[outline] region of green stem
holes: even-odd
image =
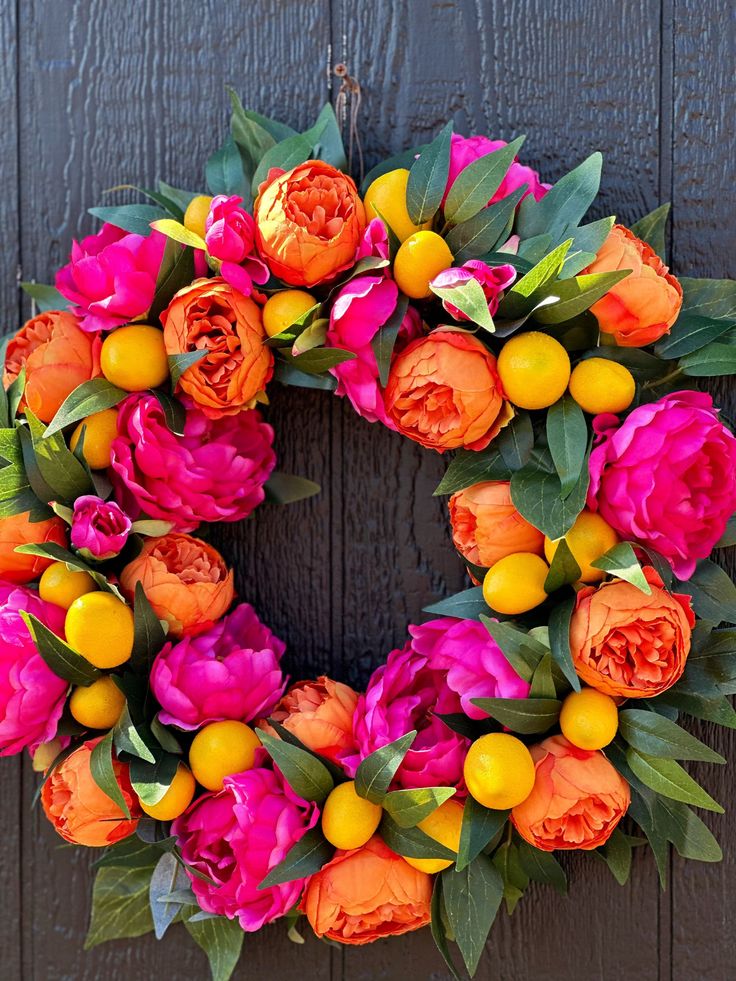
[[[650,389],[662,386],[684,375],[684,373],[681,369],[677,368],[660,378],[652,380],[643,385],[643,389]]]

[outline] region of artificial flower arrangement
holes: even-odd
[[[584,222],[598,191],[602,157],[596,153],[551,187],[517,159],[521,144],[456,135],[449,123],[433,141],[378,164],[357,190],[330,106],[304,134],[243,108],[234,94],[231,136],[206,164],[207,194],[172,188],[140,189],[147,202],[94,208],[102,230],[75,244],[53,287],[25,284],[40,309],[5,346],[0,451],[0,753],[32,752],[44,813],[65,841],[99,849],[88,945],[181,924],[208,954],[216,981],[230,977],[247,933],[282,917],[296,942],[303,920],[320,938],[358,945],[429,926],[455,977],[454,941],[469,974],[474,972],[500,904],[511,912],[532,879],[565,892],[566,876],[554,852],[591,850],[625,883],[634,847],[649,839],[664,884],[668,842],[684,857],[717,862],[721,848],[692,807],[723,810],[678,761],[725,761],[679,723],[688,715],[736,728],[736,629],[736,587],[709,555],[734,537],[736,440],[700,380],[736,372],[736,283],[673,277],[664,262],[665,207],[627,229],[610,218]],[[197,532],[208,522],[242,520],[265,500],[284,504],[316,492],[316,484],[276,472],[272,430],[262,417],[271,383],[322,388],[348,398],[359,415],[452,458],[436,493],[447,496],[454,543],[475,585],[434,605],[358,692],[327,676],[290,685],[281,663],[285,645],[235,593],[233,569]]]

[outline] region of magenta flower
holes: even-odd
[[[64,638],[65,611],[61,608],[41,600],[35,592],[0,580],[0,756],[17,754],[27,747],[33,752],[38,745],[54,738],[63,708],[68,685],[51,670],[40,655],[25,623],[20,614],[24,611],[35,616],[58,636]]]
[[[141,510],[151,517],[171,522],[175,531],[191,532],[203,521],[236,521],[248,516],[264,498],[264,485],[275,465],[272,428],[263,422],[258,410],[249,410],[211,420],[187,398],[181,398],[187,412],[183,436],[176,435],[167,426],[162,408],[154,395],[131,396],[122,404],[118,416],[118,436],[112,443],[111,471],[116,497],[127,513],[136,518]]]
[[[73,243],[69,263],[58,271],[56,278],[56,288],[75,305],[74,311],[79,318],[82,329],[89,332],[108,330],[129,322],[147,312],[153,299],[166,240],[165,236],[154,231],[146,237],[126,232],[106,222],[99,232]]]
[[[409,629],[412,647],[417,653],[426,657],[430,667],[446,673],[447,686],[460,696],[462,711],[472,719],[488,718],[488,714],[472,704],[470,699],[483,697],[526,698],[529,692],[529,684],[518,676],[486,629],[479,621],[449,618],[438,618],[421,625],[411,625]]]
[[[460,173],[471,163],[477,159],[504,147],[508,144],[502,140],[493,141],[483,136],[462,137],[458,134],[452,134],[450,164],[443,204],[452,185]],[[506,197],[526,183],[528,189],[523,196],[531,193],[536,200],[540,200],[547,192],[551,185],[542,183],[538,173],[530,167],[521,164],[515,159],[499,187],[488,203],[492,204]]]
[[[297,902],[306,882],[301,879],[262,889],[258,886],[269,872],[284,859],[287,853],[319,819],[319,812],[315,804],[303,800],[294,793],[278,771],[258,767],[226,778],[222,792],[201,796],[172,826],[172,834],[176,836],[184,861],[213,881],[206,881],[188,872],[198,902],[203,910],[233,919],[237,917],[244,932],[253,932],[287,913]]]
[[[240,604],[228,615],[204,632],[164,646],[154,660],[150,678],[152,691],[162,707],[161,722],[187,730],[195,729],[209,722],[231,719],[247,723],[269,714],[284,692],[286,680],[278,664],[286,646],[259,620],[250,604]]]
[[[70,539],[72,546],[86,557],[102,561],[114,557],[124,548],[132,526],[130,519],[114,501],[107,502],[91,494],[76,499],[73,510]]]
[[[592,423],[598,438],[589,461],[590,479],[587,507],[598,512],[624,538],[651,547],[666,558],[679,578],[684,581],[693,574],[697,561],[707,557],[722,534],[736,507],[736,438],[720,421],[709,394],[695,391],[680,391],[634,409],[623,422],[611,414],[597,415]]]
[[[388,235],[384,224],[379,218],[374,218],[367,225],[361,238],[355,258],[356,262],[367,257],[385,259],[389,259],[389,252]]]
[[[512,265],[507,264],[491,267],[480,260],[472,259],[467,261],[460,267],[450,267],[436,275],[430,285],[448,289],[458,288],[474,278],[481,286],[487,302],[490,315],[495,315],[505,289],[513,283],[516,277],[516,270]],[[468,317],[447,299],[443,299],[443,308],[457,321],[468,321]]]
[[[267,281],[270,274],[267,265],[255,256],[255,222],[251,215],[242,208],[242,197],[236,196],[216,195],[212,200],[207,218],[205,239],[208,254],[221,262],[220,275],[247,297],[253,292],[253,282],[261,285]]]

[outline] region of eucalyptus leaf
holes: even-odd
[[[329,771],[315,756],[300,748],[260,730],[256,733],[260,741],[282,773],[292,790],[305,800],[323,803],[334,786],[334,781]]]
[[[498,202],[483,209],[471,218],[458,224],[449,231],[446,240],[456,262],[483,257],[490,253],[506,235],[517,206],[527,189],[525,184]],[[509,256],[508,261],[512,260],[514,256]]]
[[[38,312],[46,312],[52,310],[65,310],[70,308],[71,304],[54,286],[28,281],[24,281],[19,284],[23,290],[33,301]]]
[[[384,798],[382,804],[383,808],[393,819],[398,826],[403,828],[416,826],[456,793],[453,787],[422,787],[421,788],[403,789],[388,792]]]
[[[630,543],[623,542],[617,544],[590,564],[595,568],[600,569],[628,582],[635,586],[646,595],[651,595],[652,589],[646,577]]]
[[[93,414],[116,406],[127,397],[129,393],[117,387],[104,378],[98,377],[83,383],[76,387],[66,398],[43,433],[43,438],[49,438],[70,424],[77,422]]]
[[[73,685],[87,687],[102,676],[100,671],[63,641],[32,614],[20,610],[20,614],[27,626],[40,655],[54,674]]]
[[[691,596],[694,610],[702,619],[709,620],[717,624],[721,622],[736,623],[736,586],[726,572],[709,558],[699,562],[694,573],[688,581],[678,583],[678,591],[685,592]]]
[[[117,778],[113,763],[113,731],[111,730],[97,742],[92,751],[89,762],[91,776],[99,788],[112,802],[118,806],[126,818],[131,819],[130,811]]]
[[[378,832],[388,847],[397,854],[408,858],[456,860],[456,853],[425,833],[417,827],[406,828],[398,825],[389,814],[384,814]]]
[[[229,981],[237,965],[243,945],[245,934],[237,919],[231,920],[223,916],[211,916],[201,919],[189,918],[184,920],[184,925],[192,938],[207,956],[213,981]]]
[[[657,793],[683,803],[690,804],[723,814],[723,808],[674,760],[657,758],[629,746],[626,752],[626,760],[632,771],[643,783]]]
[[[619,711],[619,731],[621,736],[627,743],[643,753],[660,758],[680,760],[693,760],[724,764],[724,758],[674,722],[652,711],[626,708]]]
[[[358,795],[376,804],[382,803],[388,791],[389,787],[405,756],[418,733],[413,730],[369,754],[360,762],[355,775],[355,790]]]
[[[229,136],[224,143],[207,161],[205,171],[207,185],[211,195],[236,195],[247,201],[249,197],[249,191],[246,185],[241,156],[233,137]]]
[[[411,166],[406,191],[406,204],[409,215],[414,224],[420,225],[432,218],[439,208],[445,191],[449,171],[452,121],[445,125],[440,133],[420,154]]]
[[[553,698],[474,698],[470,701],[513,732],[523,734],[531,734],[544,733],[555,725],[559,717],[562,704],[560,700]]]
[[[665,260],[665,238],[667,222],[671,207],[670,203],[665,203],[634,223],[630,228],[633,234],[647,243],[659,257]]]
[[[544,591],[549,594],[554,592],[566,585],[577,582],[581,576],[581,570],[565,538],[561,538],[555,545],[555,549],[548,573],[544,583]]]
[[[379,373],[379,379],[381,386],[385,387],[388,381],[391,359],[397,338],[402,324],[407,312],[409,300],[403,293],[399,293],[396,307],[389,318],[376,334],[372,342],[372,347]]]
[[[284,505],[307,499],[320,493],[321,489],[320,485],[306,478],[277,471],[273,471],[264,485],[266,502]]]
[[[132,757],[129,763],[129,773],[132,786],[142,803],[150,806],[159,803],[168,791],[177,772],[180,762],[178,755],[168,753],[163,750],[153,749],[155,763],[150,763],[137,757]]]
[[[483,591],[481,587],[473,587],[455,595],[424,607],[422,611],[437,616],[449,616],[461,619],[479,619],[482,613],[487,615],[490,611],[483,597]]]
[[[175,391],[183,374],[190,368],[206,357],[210,353],[205,349],[199,349],[175,354],[168,354],[168,362],[171,379],[171,385],[172,391]]]
[[[510,472],[499,452],[495,448],[481,451],[459,450],[450,464],[442,479],[434,492],[434,496],[449,495],[483,481],[506,479],[510,478]]]
[[[443,209],[445,220],[457,224],[471,218],[487,205],[500,186],[526,137],[522,136],[503,147],[476,159],[461,171],[455,179],[448,193]]]
[[[549,635],[552,658],[557,664],[572,687],[576,691],[581,691],[581,684],[575,670],[571,652],[569,638],[571,617],[575,606],[575,597],[570,597],[552,609],[549,615]]]
[[[461,871],[471,863],[489,844],[502,830],[506,824],[510,812],[506,810],[492,810],[484,807],[469,795],[465,801],[462,820],[460,840],[456,862],[456,870]]]
[[[268,874],[259,885],[258,889],[264,889],[295,880],[305,878],[317,872],[332,859],[335,849],[330,843],[326,841],[321,831],[317,828],[313,828],[306,831],[302,837],[291,847],[282,861],[271,869]]]
[[[442,887],[446,900],[446,910],[450,925],[468,971],[471,976],[475,973],[492,925],[504,896],[504,883],[501,875],[488,856],[480,854],[461,871],[451,867],[442,872]]]
[[[149,899],[154,931],[157,940],[160,940],[181,910],[184,903],[172,898],[176,890],[182,890],[189,885],[189,880],[184,870],[172,853],[164,853],[160,857],[151,876],[149,887]]]
[[[530,845],[525,840],[519,843],[519,859],[522,867],[531,880],[552,886],[561,895],[567,895],[567,879],[563,868],[550,852],[543,851]]]
[[[528,412],[520,411],[514,417],[500,432],[494,441],[494,447],[500,454],[504,464],[509,472],[514,472],[525,466],[530,460],[534,444],[534,433],[531,418]]]
[[[560,482],[562,498],[568,498],[579,482],[582,470],[585,465],[589,438],[587,424],[582,409],[570,395],[565,395],[549,408],[546,420],[546,431],[549,448]]]
[[[571,225],[577,226],[597,196],[600,184],[602,165],[602,154],[595,152],[579,165],[559,180],[540,201],[535,201],[532,195],[527,195],[520,208],[516,230],[524,239],[541,234],[549,234],[553,236]]]
[[[733,321],[726,319],[719,319],[704,317],[692,314],[681,314],[668,333],[663,336],[657,343],[654,349],[656,355],[661,358],[670,359],[679,358],[697,351],[716,340],[736,325]]]
[[[144,236],[150,235],[152,222],[166,218],[167,211],[159,207],[140,203],[102,207],[88,208],[90,214],[102,221],[128,232]]]

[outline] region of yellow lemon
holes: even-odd
[[[564,699],[559,721],[563,735],[576,747],[586,750],[600,750],[612,741],[618,731],[618,709],[613,698],[592,688],[585,687],[579,692],[572,692]]]
[[[65,633],[68,644],[95,666],[102,669],[114,668],[126,662],[131,657],[134,635],[134,621],[132,609],[109,592],[98,591],[87,593],[74,600],[68,609],[65,621]]]
[[[196,734],[190,748],[189,763],[197,782],[209,790],[217,791],[222,789],[225,777],[251,769],[254,764],[256,751],[261,745],[253,729],[240,721],[226,720],[211,723],[205,726]]]
[[[160,821],[172,821],[184,812],[192,801],[196,787],[195,779],[186,764],[180,763],[170,786],[162,798],[156,804],[150,805],[140,801],[141,809],[149,816]]]
[[[417,825],[419,829],[438,842],[454,852],[458,851],[460,840],[461,828],[464,810],[463,805],[450,798],[441,805]],[[417,870],[430,874],[435,874],[451,866],[453,860],[437,859],[420,859],[405,857],[405,861]]]
[[[103,342],[100,359],[102,372],[106,379],[115,385],[127,391],[139,391],[159,386],[169,378],[168,360],[162,331],[155,327],[143,324],[131,324],[115,329]]]
[[[429,282],[442,271],[452,265],[453,256],[444,239],[435,232],[424,230],[412,234],[402,243],[397,252],[394,263],[394,278],[401,291],[414,300],[431,296]]]
[[[354,781],[349,781],[338,785],[328,795],[323,808],[321,821],[324,836],[335,847],[345,850],[361,847],[374,835],[382,816],[382,807],[360,797],[356,792]]]
[[[110,729],[117,723],[126,701],[125,697],[114,681],[111,676],[104,676],[87,687],[78,687],[74,689],[69,701],[69,709],[74,719],[82,725],[91,729]]]
[[[527,552],[517,552],[504,557],[491,566],[485,576],[483,584],[483,594],[485,601],[493,610],[506,615],[514,615],[526,612],[541,604],[548,597],[543,587],[550,567],[539,555]]]
[[[53,562],[43,573],[39,582],[39,596],[44,600],[66,609],[78,598],[97,589],[95,582],[87,572],[69,570],[64,562]]]
[[[591,563],[617,544],[618,538],[615,532],[599,514],[584,510],[580,514],[571,528],[564,537],[571,552],[581,570],[581,582],[591,583],[605,579],[606,572],[593,567]],[[559,540],[553,541],[545,536],[544,549],[547,560],[551,563],[558,547]]]
[[[531,410],[546,408],[558,400],[567,388],[570,377],[570,359],[564,348],[557,340],[541,332],[532,331],[517,335],[506,342],[499,354],[497,368],[506,395],[515,406]]]
[[[504,733],[492,733],[481,736],[472,744],[464,762],[464,777],[469,793],[479,804],[492,809],[511,809],[526,800],[533,788],[535,780],[535,766],[529,750],[517,737]]]
[[[285,330],[318,302],[309,292],[297,289],[288,289],[276,293],[268,299],[263,309],[263,322],[266,333],[269,337],[275,336]]]
[[[70,441],[70,447],[74,452],[84,428],[84,438],[82,452],[85,460],[90,468],[95,470],[104,469],[110,466],[111,458],[111,445],[117,434],[117,411],[111,408],[92,414],[79,423],[72,434]]]
[[[580,362],[572,371],[569,383],[569,390],[573,398],[584,411],[591,414],[624,412],[634,399],[636,385],[631,372],[624,366],[614,361],[594,357]]]
[[[378,218],[384,218],[401,243],[412,234],[431,227],[431,220],[419,226],[413,223],[408,213],[406,202],[406,191],[410,170],[400,168],[388,172],[376,178],[369,187],[364,198],[364,204],[368,221]]]
[[[203,238],[205,237],[206,227],[206,220],[208,216],[212,200],[212,197],[204,195],[197,195],[191,200],[186,209],[184,216],[183,223],[186,228]]]

